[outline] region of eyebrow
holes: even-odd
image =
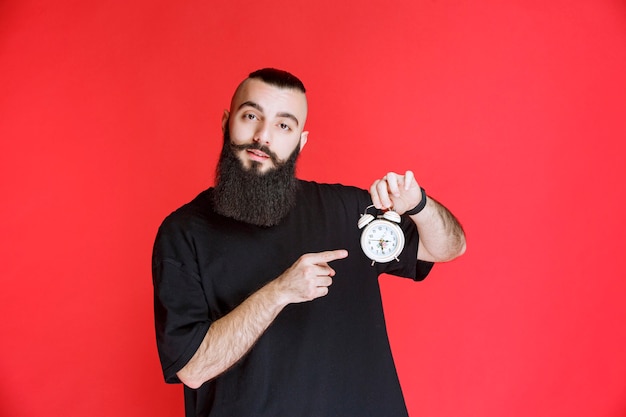
[[[239,106],[238,109],[240,109],[244,107],[251,107],[261,112],[261,113],[265,113],[264,112],[263,108],[259,104],[252,101],[246,101]],[[293,114],[286,112],[280,112],[275,116],[279,117],[288,118],[292,120],[296,123],[297,127],[299,124],[298,120]]]

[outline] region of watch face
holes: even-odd
[[[394,259],[401,253],[404,246],[404,236],[399,226],[386,220],[377,219],[367,225],[363,231],[361,238],[361,245],[364,252],[369,258],[377,262],[388,262]]]

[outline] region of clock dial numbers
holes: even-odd
[[[403,249],[405,241],[403,233],[400,227],[396,224],[385,218],[379,218],[360,225],[363,229],[361,237],[361,246],[366,256],[375,262],[385,263],[398,258]]]
[[[371,252],[380,255],[387,255],[393,252],[393,250],[397,247],[398,241],[397,237],[390,229],[387,225],[381,224],[369,230],[367,237],[368,246]]]

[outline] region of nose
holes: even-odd
[[[264,145],[269,145],[271,141],[271,137],[269,127],[266,123],[261,123],[255,131],[253,140]]]

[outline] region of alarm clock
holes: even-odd
[[[404,247],[405,239],[403,232],[399,225],[401,218],[399,214],[393,210],[389,210],[376,217],[366,212],[374,205],[369,205],[358,221],[358,228],[362,230],[360,242],[363,251],[368,258],[372,260],[372,266],[375,262],[384,263],[394,260],[399,261],[398,258]]]

